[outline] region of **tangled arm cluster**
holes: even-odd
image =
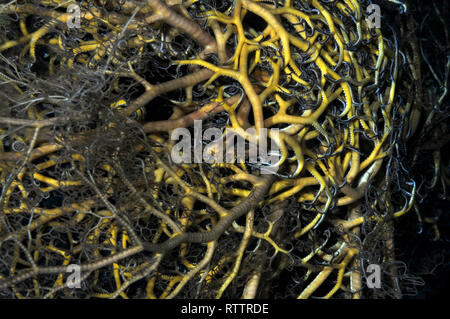
[[[0,6],[0,177],[2,182],[0,204],[0,296],[19,298],[185,298],[324,297],[328,298],[399,297],[413,279],[402,276],[395,252],[396,221],[417,209],[420,185],[411,172],[426,151],[433,153],[432,186],[444,190],[450,182],[439,151],[448,143],[446,98],[450,55],[443,59],[444,72],[425,70],[429,82],[441,81],[441,91],[425,90],[421,70],[423,52],[416,36],[417,28],[410,10],[399,1],[325,0],[221,1],[172,0],[120,1],[13,0]],[[266,143],[274,142],[280,150],[275,170],[267,170],[267,164],[247,162],[246,157],[227,162],[175,163],[171,157],[175,141],[170,138],[175,128],[191,129],[198,119],[204,129],[219,128],[224,136],[231,130],[250,144],[251,139]],[[365,269],[372,263],[383,268],[382,289],[367,289]],[[80,267],[80,286],[74,290],[69,279],[72,264]],[[382,9],[379,26],[367,7]],[[277,130],[278,134],[259,135],[262,129]],[[247,133],[255,128],[256,137]]]

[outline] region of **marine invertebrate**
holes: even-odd
[[[3,62],[0,75],[4,96],[0,121],[2,127],[0,221],[0,253],[2,257],[0,291],[8,297],[145,297],[149,298],[198,297],[235,297],[253,289],[259,297],[275,296],[272,283],[290,272],[282,296],[305,298],[314,296],[358,298],[372,293],[363,288],[365,265],[372,263],[381,264],[390,271],[385,293],[399,297],[394,252],[394,222],[413,208],[419,186],[409,173],[401,146],[417,129],[423,101],[417,44],[406,45],[401,39],[414,29],[406,12],[398,25],[372,26],[365,8],[372,2],[351,0],[325,1],[224,1],[220,7],[209,1],[51,1],[12,1],[0,8],[3,17],[20,28],[6,27],[8,31],[0,46]],[[274,141],[281,152],[275,168],[268,175],[265,163],[253,163],[237,158],[231,162],[173,163],[173,129],[192,126],[195,120],[202,120],[203,128],[218,127],[225,136],[231,129],[246,142],[247,151],[254,137],[258,144]],[[80,266],[83,279],[81,290],[67,289],[67,271],[72,263]],[[69,27],[69,4],[79,7],[79,27]],[[444,169],[435,179],[449,183]],[[248,128],[255,128],[255,137],[248,133]],[[268,130],[267,141],[259,132]]]

